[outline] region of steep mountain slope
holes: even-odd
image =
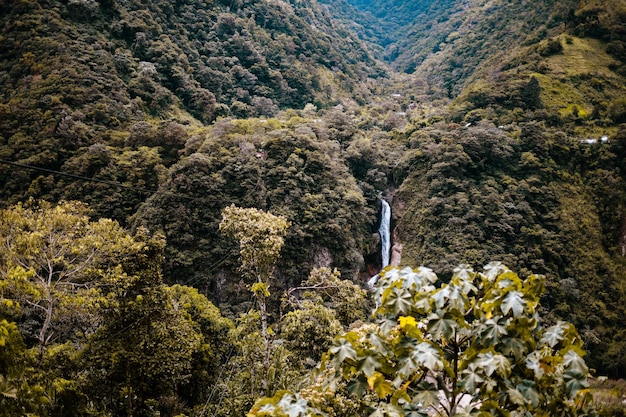
[[[444,2],[437,3],[432,0],[407,1],[387,0],[320,0],[320,3],[329,5],[332,12],[337,18],[349,23],[363,40],[368,41],[369,45],[379,52],[380,57],[391,61],[395,58],[394,51],[398,50],[397,44],[401,39],[405,39],[406,29],[425,16],[440,13],[444,16],[448,13],[446,9],[451,5]]]
[[[370,13],[377,18],[383,20],[390,20],[399,26],[403,26],[413,24],[418,16],[424,13],[430,6],[434,0],[403,1],[391,0],[348,0],[349,3],[356,8]]]
[[[487,109],[491,119],[497,120],[501,114],[518,115],[499,120],[502,125],[510,120],[523,119],[544,120],[549,126],[570,126],[564,129],[581,137],[610,135],[615,132],[614,126],[624,121],[623,103],[626,92],[624,44],[626,37],[626,1],[617,1],[610,7],[603,4],[590,2],[571,10],[560,25],[549,31],[550,36],[532,38],[520,46],[511,50],[508,55],[489,60],[470,76],[461,88],[457,101],[465,114],[474,108]]]
[[[567,319],[580,329],[590,354],[588,360],[599,372],[622,375],[624,362],[618,352],[626,345],[624,333],[617,330],[623,313],[624,283],[626,279],[626,260],[623,255],[623,226],[626,220],[626,182],[621,168],[626,161],[626,130],[622,128],[612,139],[611,144],[590,144],[534,121],[517,124],[514,131],[501,129],[486,121],[466,128],[453,124],[443,124],[408,130],[406,139],[413,150],[406,153],[410,170],[395,195],[393,207],[396,218],[395,242],[403,244],[402,261],[410,264],[423,263],[438,272],[452,268],[461,262],[480,266],[495,258],[525,273],[540,273],[546,276],[547,293],[542,303],[552,320]]]
[[[380,59],[383,59],[385,55],[385,50],[388,45],[395,41],[395,34],[400,27],[396,21],[378,18],[371,12],[354,6],[345,0],[318,0],[319,4],[323,5],[334,16],[335,20],[343,22],[348,27],[355,31],[359,38],[365,42],[370,50]]]
[[[211,122],[218,116],[247,117],[257,115],[272,115],[284,108],[301,108],[309,102],[323,108],[345,99],[363,101],[368,94],[363,84],[366,78],[383,74],[383,69],[374,62],[360,42],[325,11],[310,2],[255,1],[193,2],[145,2],[120,0],[102,2],[82,1],[60,2],[3,1],[0,5],[0,155],[5,159],[52,169],[64,168],[78,170],[78,174],[97,174],[79,170],[80,160],[99,158],[122,165],[127,152],[140,153],[150,167],[140,175],[143,183],[127,183],[152,188],[158,180],[152,166],[172,164],[188,133],[180,126]],[[3,166],[0,173],[3,200],[16,201],[27,195],[57,199],[77,195],[57,187],[55,177]],[[127,182],[113,170],[101,175],[100,179]],[[120,220],[132,210],[140,196],[134,196],[130,205],[122,210]],[[127,197],[109,203],[123,206]],[[151,153],[141,146],[147,146],[158,153]]]
[[[348,0],[351,5],[374,16],[382,27],[387,27],[387,36],[392,40],[385,45],[385,51],[383,57],[397,69],[402,71],[411,72],[442,40],[454,25],[459,25],[453,18],[457,12],[466,8],[464,2],[456,0],[422,0],[418,1],[390,0]]]
[[[440,7],[439,2],[434,2],[427,18],[418,19],[408,30],[406,36],[398,42],[397,48],[401,51],[394,60],[395,67],[404,71],[426,73],[426,77],[439,83],[451,94],[458,93],[466,80],[481,66],[489,60],[500,60],[526,42],[542,39],[563,22],[566,15],[577,2],[573,0],[555,3],[551,2],[535,2],[531,8],[524,0],[506,2],[489,0],[491,1],[457,1],[453,3],[445,2]],[[433,15],[433,10],[446,10],[439,16]]]
[[[522,0],[503,1],[497,0],[433,0],[416,2],[401,0],[348,0],[351,6],[363,12],[351,14],[363,25],[354,28],[368,27],[373,25],[369,17],[377,18],[380,27],[388,27],[390,20],[396,29],[386,33],[392,40],[379,38],[379,43],[385,47],[385,59],[397,70],[417,74],[441,88],[451,97],[455,97],[473,81],[480,79],[488,81],[494,78],[494,71],[499,72],[503,67],[516,68],[521,62],[536,65],[546,56],[560,51],[554,42],[548,45],[547,40],[564,34],[601,40],[605,45],[595,45],[593,49],[606,51],[619,61],[624,61],[624,23],[626,19],[626,3],[622,0],[610,2],[569,0],[557,2],[547,1],[529,3]],[[612,64],[611,68],[616,70],[620,65]]]
[[[623,68],[626,61],[626,0],[617,0],[609,4],[597,1],[534,2],[532,8],[524,1],[441,1],[419,2],[412,10],[413,20],[403,20],[394,34],[394,40],[385,47],[387,61],[397,70],[412,73],[434,93],[453,100],[453,121],[467,123],[486,118],[499,125],[528,120],[544,120],[548,125],[558,126],[579,137],[611,135],[615,133],[614,125],[624,120],[623,98],[626,94],[626,79]],[[386,15],[412,7],[412,2],[398,1],[352,1],[351,5],[386,23]],[[354,14],[355,19],[364,15]]]
[[[499,258],[518,271],[544,273],[549,290],[543,304],[552,320],[569,319],[581,329],[594,366],[614,376],[626,375],[624,355],[626,340],[622,325],[625,272],[626,189],[624,175],[626,133],[618,124],[626,122],[624,0],[607,5],[600,1],[533,2],[494,0],[373,1],[305,0],[140,2],[129,0],[48,2],[0,1],[0,159],[78,174],[80,180],[3,164],[0,169],[0,205],[35,197],[51,200],[76,199],[90,203],[96,217],[113,217],[129,227],[146,226],[167,235],[164,279],[197,286],[231,314],[248,309],[252,298],[238,274],[236,249],[218,231],[221,209],[231,204],[268,210],[285,216],[292,224],[277,271],[277,290],[300,282],[314,266],[337,266],[348,279],[368,278],[380,268],[375,231],[377,200],[381,194],[393,202],[396,243],[404,245],[403,264],[432,266],[440,274],[463,262],[478,265]],[[403,74],[388,73],[351,30]],[[128,188],[113,187],[105,182],[120,183]]]
[[[575,323],[582,331],[591,364],[602,372],[622,375],[624,362],[618,353],[626,343],[623,333],[607,329],[619,329],[626,269],[623,255],[626,195],[623,172],[624,158],[624,115],[626,88],[624,73],[626,2],[620,0],[609,3],[596,1],[533,2],[492,0],[488,1],[425,1],[412,9],[414,20],[395,21],[394,40],[385,46],[385,59],[397,70],[411,73],[404,85],[426,84],[432,96],[452,99],[447,113],[429,113],[429,97],[417,96],[412,104],[404,104],[411,121],[398,136],[407,146],[403,162],[408,169],[394,194],[395,241],[403,246],[403,260],[409,264],[425,263],[439,272],[449,270],[462,261],[476,266],[497,258],[519,270],[543,273],[547,278],[548,291],[543,303],[554,319],[562,317]],[[390,13],[411,7],[412,1],[354,1],[350,4],[384,21]]]

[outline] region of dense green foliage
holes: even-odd
[[[143,230],[131,238],[112,220],[88,221],[84,204],[69,202],[53,207],[47,204],[14,207],[1,212],[2,248],[1,283],[3,316],[15,321],[2,320],[2,351],[1,372],[5,391],[1,415],[12,416],[33,413],[40,415],[73,415],[85,413],[103,413],[107,410],[115,415],[144,415],[149,410],[162,409],[168,416],[180,409],[183,402],[207,396],[215,380],[210,370],[225,360],[225,341],[232,322],[221,317],[218,310],[194,289],[180,286],[168,287],[162,284],[160,270],[164,241],[160,236],[148,237]]]
[[[545,326],[537,311],[543,287],[542,276],[532,275],[523,280],[499,262],[487,264],[483,272],[477,273],[468,266],[456,267],[448,283],[435,287],[438,277],[428,268],[384,269],[376,285],[377,308],[375,312],[376,323],[368,324],[339,336],[321,363],[321,372],[327,368],[332,372],[325,390],[336,391],[341,381],[346,381],[345,390],[359,401],[360,415],[379,416],[474,416],[512,415],[561,416],[594,415],[588,404],[591,395],[586,391],[588,370],[582,358],[582,341],[571,324],[560,322],[552,326]],[[324,401],[323,397],[303,391],[302,396],[282,393],[259,401],[251,411],[251,416],[320,415],[325,411],[337,416],[339,401]]]
[[[432,301],[464,279],[462,300],[495,296],[481,279],[490,273],[449,273],[459,263],[483,265],[496,258],[525,275],[543,273],[546,290],[540,298],[537,286],[522,304],[543,317],[543,325],[528,321],[533,346],[544,346],[542,331],[574,336],[557,341],[585,348],[587,363],[596,375],[626,377],[626,335],[623,324],[626,281],[626,81],[625,0],[546,1],[496,0],[356,0],[62,1],[0,0],[0,397],[0,415],[176,416],[243,416],[263,394],[268,405],[303,406],[303,398],[335,417],[397,411],[405,394],[418,398],[417,380],[393,384],[407,353],[380,323],[365,322],[370,304],[363,283],[380,271],[379,198],[385,198],[392,206],[393,263],[429,266],[444,281]],[[510,372],[469,372],[470,359],[456,379],[491,399],[492,411],[517,407],[570,409],[571,386],[553,385],[553,394],[516,364]],[[449,316],[427,328],[436,338],[428,339],[411,327],[415,311],[390,311],[389,294],[379,312],[389,316],[397,335],[445,347],[436,357],[450,365],[448,325],[468,330],[482,318],[472,314]],[[354,349],[373,359],[356,366],[342,355],[336,336],[346,333]],[[399,362],[356,341],[375,330]],[[309,384],[306,377],[332,345],[336,369],[328,367]],[[481,338],[457,346],[506,356],[505,344],[480,345]],[[570,355],[578,373],[553,368],[577,388],[586,369]],[[516,305],[496,312],[519,324]],[[445,382],[453,373],[448,366],[439,388],[460,387]],[[322,389],[329,377],[337,389],[333,392]],[[344,379],[331,377],[339,369],[348,369]],[[301,397],[283,395],[283,390],[300,391]],[[563,321],[571,322],[581,334],[577,336]],[[383,396],[389,384],[396,396]],[[602,414],[618,413],[618,404]],[[479,363],[490,369],[482,352]]]
[[[523,1],[481,1],[470,3],[451,0],[410,1],[400,0],[350,1],[353,6],[371,14],[341,13],[361,23],[356,28],[363,38],[369,40],[368,28],[389,25],[390,16],[395,25],[382,33],[376,42],[385,45],[385,59],[396,69],[418,75],[442,94],[454,98],[466,89],[479,90],[488,96],[489,104],[505,104],[511,110],[517,107],[528,108],[510,101],[509,92],[520,90],[520,81],[526,81],[535,73],[548,74],[542,88],[549,90],[561,111],[551,111],[553,117],[571,115],[573,105],[598,119],[608,116],[608,107],[624,93],[623,69],[626,56],[624,24],[626,20],[626,2],[619,0],[608,3],[597,1],[584,1],[535,2],[531,8]],[[476,108],[485,108],[487,103],[473,102]],[[598,44],[588,45],[590,38],[602,41]],[[555,55],[564,55],[566,59],[549,59]],[[535,113],[534,119],[546,117]],[[574,37],[585,38],[582,43]]]
[[[14,0],[0,3],[0,154],[2,158],[51,169],[76,170],[78,174],[144,188],[156,188],[160,166],[176,162],[178,149],[184,146],[188,134],[181,125],[209,123],[219,116],[272,116],[281,108],[301,108],[309,102],[324,108],[349,95],[363,103],[367,95],[362,85],[366,77],[382,75],[383,71],[351,33],[333,22],[329,13],[308,2],[180,2],[105,1],[41,2]],[[60,182],[53,176],[1,166],[2,198],[14,203],[27,196],[55,199],[89,195],[102,195],[102,186],[86,186],[82,189]],[[145,196],[136,192],[119,192],[108,189],[107,204],[99,204],[100,214],[124,222]],[[112,167],[125,165],[130,158],[144,159],[146,163],[135,165],[132,174],[124,175]]]
[[[279,217],[253,209],[225,208],[222,230],[238,238],[241,246],[242,273],[258,281],[250,287],[259,308],[242,313],[234,324],[194,288],[178,285],[168,286],[163,283],[160,270],[163,260],[164,239],[162,235],[149,236],[144,228],[134,236],[127,235],[116,222],[106,219],[89,221],[84,204],[66,201],[53,208],[50,204],[30,202],[28,206],[18,205],[0,212],[0,230],[3,242],[0,269],[0,357],[1,416],[41,415],[151,416],[157,412],[168,417],[181,414],[232,416],[249,409],[257,397],[281,389],[295,389],[308,369],[314,366],[346,324],[363,317],[366,307],[365,292],[352,282],[341,280],[339,272],[324,268],[314,270],[307,279],[284,295],[284,305],[276,307],[266,302],[271,284],[276,281],[271,272],[278,258],[288,223]]]
[[[592,145],[566,139],[559,133],[550,135],[538,124],[526,124],[517,133],[519,139],[513,140],[500,129],[486,125],[448,131],[421,128],[409,136],[414,150],[409,163],[422,168],[413,169],[395,197],[402,201],[398,224],[399,238],[404,244],[403,258],[408,262],[422,261],[439,272],[449,270],[458,260],[481,264],[497,257],[525,272],[534,271],[547,275],[548,290],[543,304],[554,316],[567,319],[581,329],[591,351],[593,365],[604,369],[607,364],[617,372],[619,358],[611,352],[624,344],[623,336],[613,333],[611,347],[601,342],[609,337],[604,331],[617,325],[623,313],[623,278],[626,264],[621,256],[623,232],[619,227],[624,217],[624,181],[620,169],[624,162],[620,149],[624,131],[615,139],[614,146]]]
[[[96,287],[109,276],[124,254],[133,250],[133,241],[118,224],[108,219],[101,219],[97,222],[91,222],[87,215],[87,208],[81,203],[64,203],[53,208],[49,203],[43,203],[39,206],[32,200],[25,205],[20,204],[12,210],[0,211],[0,233],[3,237],[0,249],[0,274],[2,281],[0,288],[7,298],[15,300],[22,306],[21,310],[31,321],[33,334],[24,335],[29,339],[36,340],[42,357],[48,344],[57,338],[70,340],[77,336],[73,334],[89,331],[91,323],[89,311],[100,298]]]
[[[363,193],[341,159],[339,145],[328,137],[334,133],[321,123],[294,116],[290,122],[281,122],[275,119],[238,121],[224,120],[217,122],[202,141],[195,146],[197,150],[172,167],[160,191],[148,200],[137,213],[136,222],[154,230],[162,229],[168,238],[165,272],[169,279],[205,288],[218,300],[223,301],[232,297],[233,288],[220,281],[237,262],[233,245],[221,236],[218,229],[222,210],[230,204],[263,209],[284,217],[291,223],[278,267],[280,275],[285,277],[279,285],[296,285],[307,276],[312,266],[334,266],[351,275],[361,266],[364,241],[368,239],[369,228],[375,219],[371,207],[367,206]],[[180,194],[194,199],[180,199]]]

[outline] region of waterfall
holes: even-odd
[[[380,226],[378,231],[380,235],[381,241],[381,247],[382,269],[389,265],[390,256],[391,240],[390,232],[391,214],[391,210],[389,204],[383,199],[381,199],[382,206]]]

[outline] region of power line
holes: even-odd
[[[6,160],[0,159],[0,163],[21,168],[45,172],[55,175],[63,176],[79,180],[106,184],[115,187],[137,191],[150,194],[154,194],[158,192],[158,190],[149,189],[145,188],[126,185],[111,181],[87,177],[75,174],[35,166]],[[168,195],[193,200],[200,200],[197,198],[169,192],[161,192],[161,194]]]

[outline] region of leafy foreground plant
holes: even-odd
[[[591,396],[586,388],[588,369],[583,359],[582,341],[573,325],[563,322],[547,327],[542,324],[536,308],[544,288],[543,277],[534,274],[523,280],[499,262],[489,263],[480,274],[465,266],[456,267],[449,283],[434,287],[437,277],[429,268],[385,269],[376,285],[375,292],[378,307],[375,311],[376,323],[364,325],[337,338],[336,343],[323,358],[320,368],[321,373],[331,375],[318,390],[318,396],[305,389],[301,394],[282,393],[258,401],[248,416],[296,416],[341,415],[335,411],[333,396],[325,395],[330,391],[343,397],[346,393],[358,398],[359,415],[380,416],[571,416],[589,415]]]

